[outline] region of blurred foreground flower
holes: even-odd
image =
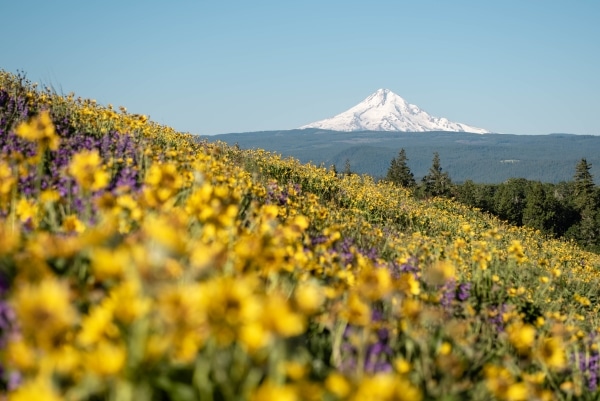
[[[83,151],[74,155],[72,160],[68,168],[69,173],[84,190],[95,191],[102,189],[108,185],[109,181],[109,174],[102,169],[102,160],[97,150],[93,150],[91,151]]]
[[[60,143],[60,139],[57,135],[48,110],[44,110],[38,115],[27,122],[24,122],[19,125],[16,130],[17,135],[32,142],[37,142],[39,146],[43,149],[57,150]]]

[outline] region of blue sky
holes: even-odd
[[[302,1],[127,1],[36,1],[3,1],[0,29],[0,68],[12,72],[23,70],[30,80],[55,87],[59,91],[127,107],[130,112],[150,115],[153,120],[185,132],[201,134],[290,129],[338,114],[359,102],[379,88],[388,88],[432,115],[506,134],[544,134],[558,132],[600,135],[600,2],[593,0],[569,1],[537,0],[469,1],[428,0],[418,1],[349,1],[306,0]]]

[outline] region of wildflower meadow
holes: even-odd
[[[600,317],[599,313],[600,255],[582,251],[574,243],[546,238],[540,231],[514,227],[477,210],[442,198],[417,200],[408,189],[365,176],[339,174],[332,168],[302,163],[263,151],[205,142],[118,107],[55,92],[0,69],[0,391],[7,400],[397,400],[401,401],[440,400],[596,400],[600,398]]]

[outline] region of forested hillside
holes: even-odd
[[[470,180],[477,183],[498,184],[512,178],[524,178],[528,180],[557,184],[562,181],[572,181],[574,166],[584,157],[592,167],[591,173],[600,184],[600,136],[559,134],[545,135],[474,134],[455,132],[336,132],[313,129],[241,133],[201,137],[208,141],[223,141],[233,146],[237,143],[243,149],[262,149],[293,157],[303,162],[328,167],[334,165],[340,171],[348,160],[353,171],[359,174],[368,174],[376,178],[385,176],[391,160],[401,148],[406,150],[410,168],[418,181],[428,173],[433,153],[439,153],[445,169],[457,184]]]

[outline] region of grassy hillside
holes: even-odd
[[[222,143],[201,142],[135,115],[71,96],[59,96],[3,71],[0,75],[0,337],[1,385],[11,399],[220,400],[545,400],[598,399],[599,256],[581,251],[574,244],[546,239],[537,232],[508,226],[486,215],[444,199],[416,201],[408,191],[358,175],[338,177],[331,171],[259,150],[241,150]]]

